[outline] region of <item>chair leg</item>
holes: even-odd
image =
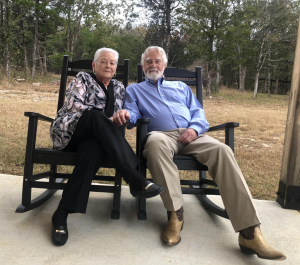
[[[146,199],[144,198],[137,197],[136,200],[137,210],[137,214],[138,220],[147,220],[146,203]]]
[[[32,188],[30,186],[30,176],[28,176],[24,174],[23,180],[22,191],[22,203],[17,207],[16,212],[21,213],[28,211],[27,206],[30,205],[31,201],[31,190]]]
[[[17,207],[16,212],[20,212],[21,213],[27,211],[26,209],[29,204],[30,206],[31,200],[31,193],[32,189],[30,185],[30,182],[32,178],[33,172],[33,165],[30,161],[26,161],[24,171],[23,181],[22,190],[22,200],[21,204]]]
[[[122,177],[116,169],[115,182],[115,188],[113,202],[113,209],[111,213],[111,219],[119,219],[120,217],[120,209],[121,191],[121,185]]]
[[[199,174],[199,178],[200,184],[202,179],[206,179],[206,171],[200,171]],[[201,184],[201,188],[206,188],[207,185],[205,184]]]

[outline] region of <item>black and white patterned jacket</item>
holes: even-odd
[[[61,150],[67,146],[76,128],[79,119],[82,115],[84,111],[87,111],[93,108],[97,108],[105,111],[106,97],[105,93],[97,82],[92,77],[90,74],[83,72],[79,72],[69,86],[66,92],[66,100],[62,108],[58,111],[57,116],[50,127],[50,137],[55,149]],[[125,91],[124,85],[120,82],[112,78],[114,95],[114,113],[115,113],[122,108]]]

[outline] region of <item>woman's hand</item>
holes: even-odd
[[[130,119],[130,113],[125,110],[119,110],[119,111],[115,113],[115,114],[112,118],[112,122],[118,127],[123,126],[121,125],[125,124],[127,119]]]

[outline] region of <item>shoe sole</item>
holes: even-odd
[[[247,247],[243,246],[239,244],[240,248],[242,253],[248,255],[256,255],[260,258],[262,259],[273,260],[284,260],[287,258],[283,257],[273,257],[275,258],[265,257],[261,256],[256,252],[254,250]]]

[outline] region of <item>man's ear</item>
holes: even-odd
[[[93,72],[95,71],[95,62],[93,60],[92,64]]]

